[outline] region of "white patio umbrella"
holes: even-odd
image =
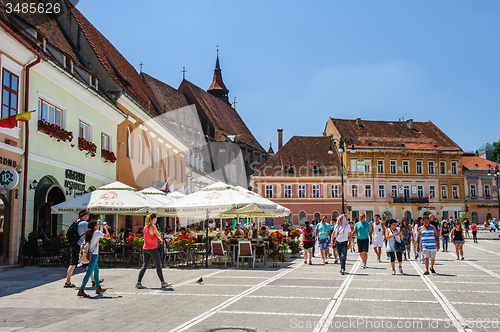
[[[175,199],[177,199],[187,196],[177,191],[174,192],[168,193],[167,196]]]
[[[52,207],[52,213],[56,214],[69,213],[77,213],[83,209],[85,209],[92,213],[99,214],[137,214],[142,215],[150,213],[164,212],[161,208],[164,204],[138,192],[134,188],[119,182],[115,182],[102,187],[96,190],[67,201],[56,205]]]
[[[253,211],[244,208],[234,212],[240,215],[245,215],[249,217],[281,217],[290,215],[290,210],[285,207],[270,200],[254,192],[248,190],[240,186],[237,186],[236,189],[240,192],[256,202],[257,206],[264,207],[260,209],[254,209]],[[273,206],[274,205],[273,209],[268,208]],[[229,214],[233,212],[228,212]]]
[[[164,192],[153,187],[149,187],[141,190],[138,192],[148,197],[158,201],[166,205],[167,205],[174,201],[176,199],[171,196],[169,196]]]
[[[209,217],[213,218],[221,216],[225,212],[246,208],[251,210],[258,207],[253,206],[256,202],[240,192],[234,187],[221,182],[217,182],[188,195],[178,199],[173,202],[164,209],[167,215],[202,219],[206,218],[208,210]],[[264,204],[260,207],[266,207]]]

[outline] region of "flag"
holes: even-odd
[[[168,184],[169,178],[167,178],[167,179],[158,189],[164,192],[167,192],[168,188]]]
[[[30,111],[22,113],[3,118],[0,119],[0,127],[7,128],[13,128],[17,125],[17,121],[26,122],[30,120],[31,118],[31,113],[35,111]]]
[[[186,191],[185,186],[186,185],[182,186],[179,190],[180,193],[186,195],[187,194]]]
[[[173,192],[174,188],[174,183],[177,181],[173,181],[170,185],[169,183],[168,190],[169,192]]]

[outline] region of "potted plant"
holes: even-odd
[[[285,243],[285,238],[282,233],[278,231],[270,234],[269,238],[268,236],[269,241],[273,244],[273,248],[270,253],[270,255],[273,259],[281,262],[285,262],[285,258],[288,247],[287,243]]]
[[[57,236],[52,236],[44,241],[43,241],[41,245],[42,249],[43,250],[47,252],[52,252],[56,253],[60,251],[66,244],[64,237],[55,235]]]
[[[33,231],[28,234],[28,239],[24,241],[23,249],[24,263],[25,266],[31,266],[33,263],[33,258],[35,258],[39,256],[38,236],[36,232]]]
[[[144,237],[140,235],[138,235],[130,234],[127,240],[131,245],[133,249],[139,251],[139,253],[142,252],[142,248],[144,244]]]
[[[179,235],[173,239],[172,239],[170,243],[171,247],[173,250],[186,251],[195,244],[194,238],[186,234],[183,235]]]

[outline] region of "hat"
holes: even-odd
[[[79,218],[81,218],[86,215],[90,215],[90,213],[86,210],[81,210],[78,215]]]

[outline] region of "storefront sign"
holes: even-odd
[[[417,192],[417,186],[412,186],[412,194],[416,194]]]
[[[15,170],[11,168],[4,168],[0,170],[0,188],[7,189],[5,190],[10,190],[16,187],[19,182],[19,175],[16,170]]]
[[[68,169],[66,169],[65,174],[67,179],[71,179],[69,180],[65,180],[65,182],[64,186],[67,188],[85,192],[85,175],[86,174],[75,171]],[[78,182],[82,182],[83,183],[76,183]],[[74,180],[75,181],[70,181],[70,180]]]
[[[0,164],[2,164],[9,167],[16,168],[17,166],[17,162],[11,159],[6,158],[2,157],[0,157]]]

